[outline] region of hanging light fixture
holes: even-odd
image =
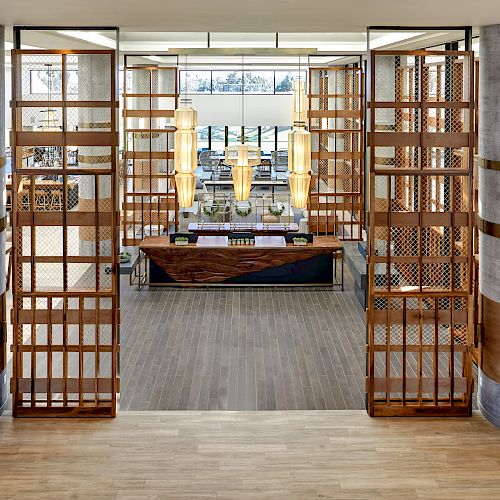
[[[306,122],[306,105],[305,86],[305,82],[300,74],[299,77],[294,80],[293,85],[293,112],[293,122]]]
[[[297,208],[306,208],[308,201],[311,177],[311,134],[306,130],[305,123],[307,111],[306,108],[305,89],[304,80],[300,76],[294,82],[294,90],[293,109],[294,123],[293,128],[288,137],[288,168],[290,172],[289,179],[289,183],[293,206]],[[299,76],[300,74],[300,55],[299,57]]]
[[[176,130],[174,133],[174,155],[175,181],[179,206],[183,208],[188,208],[193,206],[196,187],[196,179],[195,171],[197,167],[197,136],[195,128],[197,124],[197,111],[192,108],[191,104],[191,100],[185,97],[181,100],[180,107],[174,111],[175,124]],[[186,69],[187,67],[187,55],[186,57]]]
[[[242,84],[242,133],[240,137],[240,143],[233,146],[227,146],[225,149],[225,163],[231,167],[235,201],[246,201],[250,198],[250,193],[253,176],[253,168],[261,163],[261,151],[260,147],[252,146],[244,143],[246,139],[243,133],[245,124],[244,113],[244,78]],[[243,58],[242,56],[242,76],[243,74]]]

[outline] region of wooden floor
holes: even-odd
[[[269,410],[292,409],[365,409],[365,330],[364,313],[352,291],[293,289],[158,289],[138,291],[122,281],[121,298],[121,410]]]
[[[360,499],[414,498],[487,499],[500,498],[500,432],[492,428],[481,416],[459,419],[371,419],[363,412],[324,411],[320,412],[128,412],[110,420],[24,419],[0,418],[0,495],[2,499],[42,500],[47,499],[202,499],[306,499],[315,498]]]

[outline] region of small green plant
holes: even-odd
[[[240,207],[237,203],[235,207],[235,212],[238,216],[242,217],[246,217],[250,215],[252,212],[253,207],[251,203],[252,202],[248,202],[248,206],[244,207]]]
[[[175,242],[185,242],[189,241],[188,237],[180,236],[175,238]]]

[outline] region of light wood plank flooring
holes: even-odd
[[[109,420],[25,419],[0,418],[0,498],[5,499],[39,500],[50,499],[202,499],[301,499],[324,498],[347,499],[411,499],[415,498],[490,499],[500,498],[500,432],[494,429],[479,415],[462,419],[406,419],[370,418],[363,412],[322,411],[314,412],[123,412],[118,418]]]
[[[269,410],[292,409],[363,409],[365,405],[365,332],[364,313],[351,290],[345,292],[316,289],[155,289],[138,291],[122,281],[121,300],[122,321],[121,328],[121,410]]]

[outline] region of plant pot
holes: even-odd
[[[182,240],[184,241],[179,241],[175,240],[175,245],[180,246],[187,246],[189,243],[189,241],[185,240],[187,241]]]
[[[295,241],[292,243],[296,246],[305,246],[307,245],[307,241],[305,242],[299,241]]]

